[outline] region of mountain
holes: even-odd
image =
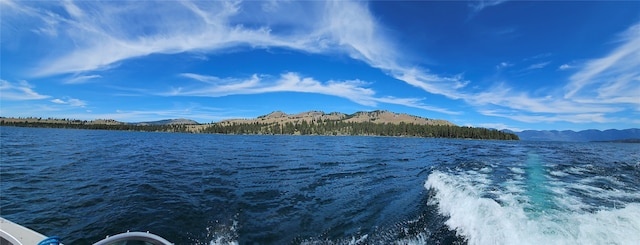
[[[267,135],[296,135],[375,136],[418,137],[441,138],[476,139],[519,140],[516,135],[488,129],[457,126],[445,120],[430,119],[406,114],[378,110],[369,112],[358,112],[348,115],[343,113],[333,112],[328,114],[320,111],[312,111],[295,114],[288,114],[278,111],[252,119],[232,119],[210,124],[197,125],[188,129],[194,132],[220,134]]]
[[[534,141],[565,141],[578,142],[601,141],[612,141],[634,139],[640,139],[640,128],[632,128],[623,130],[611,129],[602,131],[593,129],[580,131],[564,130],[565,131],[549,130],[527,130],[520,132],[512,132],[520,137],[521,140]]]
[[[234,119],[208,124],[199,124],[193,120],[183,119],[174,119],[134,123],[124,123],[113,120],[102,120],[89,121],[62,119],[51,119],[31,118],[27,119],[11,118],[0,118],[0,126],[88,129],[163,132],[202,133],[223,134],[264,135],[289,135],[378,136],[413,137],[444,138],[473,139],[519,140],[517,135],[484,128],[461,127],[445,120],[431,119],[405,114],[378,110],[369,112],[357,112],[349,115],[336,112],[328,113],[313,111],[295,114],[288,114],[278,111],[252,119]]]
[[[402,113],[396,113],[383,110],[375,110],[377,111],[365,112],[357,112],[353,114],[346,114],[338,112],[325,113],[320,111],[311,111],[295,114],[287,114],[280,111],[276,111],[266,115],[260,116],[254,119],[231,119],[218,122],[221,124],[230,124],[234,123],[238,124],[257,123],[278,123],[283,124],[289,122],[300,122],[305,121],[308,123],[312,121],[328,120],[350,122],[365,122],[398,124],[402,122],[407,123],[411,123],[419,125],[444,125],[455,126],[454,124],[445,120],[433,119],[424,118]]]
[[[140,126],[157,125],[195,125],[199,124],[199,123],[193,120],[179,118],[181,119],[169,119],[154,121],[145,122],[131,123],[131,124]]]

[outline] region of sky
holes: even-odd
[[[205,124],[231,118],[251,118],[277,111],[293,114],[312,110],[349,113],[360,111],[385,110],[450,121],[458,125],[515,130],[567,130],[640,128],[640,1],[519,1],[497,0],[467,1],[181,1],[26,1],[0,0],[0,117],[49,117],[87,120],[113,119],[125,122],[149,121],[174,118],[189,118]]]

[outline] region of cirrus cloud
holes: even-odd
[[[84,107],[88,104],[86,102],[79,99],[64,97],[65,100],[57,98],[50,101],[56,104],[67,105],[73,106],[76,107]]]
[[[377,97],[375,91],[365,87],[369,83],[359,80],[336,81],[332,80],[323,83],[310,77],[304,77],[299,74],[293,72],[289,72],[280,75],[277,79],[270,76],[253,74],[250,78],[243,79],[233,78],[221,78],[217,77],[191,73],[184,73],[179,75],[201,82],[206,86],[199,86],[188,88],[178,87],[167,93],[163,93],[160,95],[169,96],[193,96],[216,97],[243,94],[255,94],[285,92],[290,92],[313,93],[339,97],[347,99],[362,105],[374,107],[379,103],[395,104],[448,114],[459,114],[459,113],[442,108],[426,105],[422,103],[422,99],[414,98],[398,98],[390,96],[384,97]]]
[[[640,107],[640,99],[637,97],[640,93],[640,60],[640,22],[629,28],[620,35],[620,45],[604,57],[590,60],[575,73],[570,77],[570,81],[565,87],[566,92],[565,98],[580,100],[584,100],[585,97],[592,98],[597,98],[605,103],[609,101],[627,101]]]
[[[33,86],[26,81],[21,81],[16,84],[9,82],[5,80],[0,80],[0,98],[3,100],[13,100],[17,101],[24,100],[38,100],[50,98],[50,96],[41,94],[33,90],[34,86]]]

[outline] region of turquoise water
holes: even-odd
[[[60,235],[66,244],[90,244],[106,236],[130,230],[150,231],[178,244],[615,244],[632,244],[640,240],[640,145],[605,143],[553,143],[374,137],[246,136],[157,133],[1,127],[0,210],[2,216],[48,235]]]
[[[543,213],[549,210],[553,210],[557,208],[552,199],[554,195],[550,189],[550,178],[546,176],[547,170],[544,162],[542,162],[539,155],[531,152],[528,156],[524,166],[526,182],[526,190],[524,194],[529,200],[530,207],[526,209],[528,213],[536,215],[539,213]]]

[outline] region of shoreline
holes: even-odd
[[[186,133],[199,134],[240,135],[281,135],[304,136],[362,136],[385,137],[430,138],[468,139],[479,140],[519,140],[518,135],[488,129],[453,126],[443,126],[402,124],[374,124],[369,122],[361,123],[348,123],[340,124],[333,122],[314,127],[304,127],[305,124],[296,124],[290,123],[283,125],[277,123],[265,124],[237,124],[223,125],[219,123],[205,124],[136,125],[130,124],[107,124],[87,123],[88,121],[73,120],[52,122],[14,119],[9,121],[4,118],[0,118],[0,126],[73,129],[151,132]],[[411,130],[432,130],[428,133]],[[477,137],[466,137],[475,135]]]

